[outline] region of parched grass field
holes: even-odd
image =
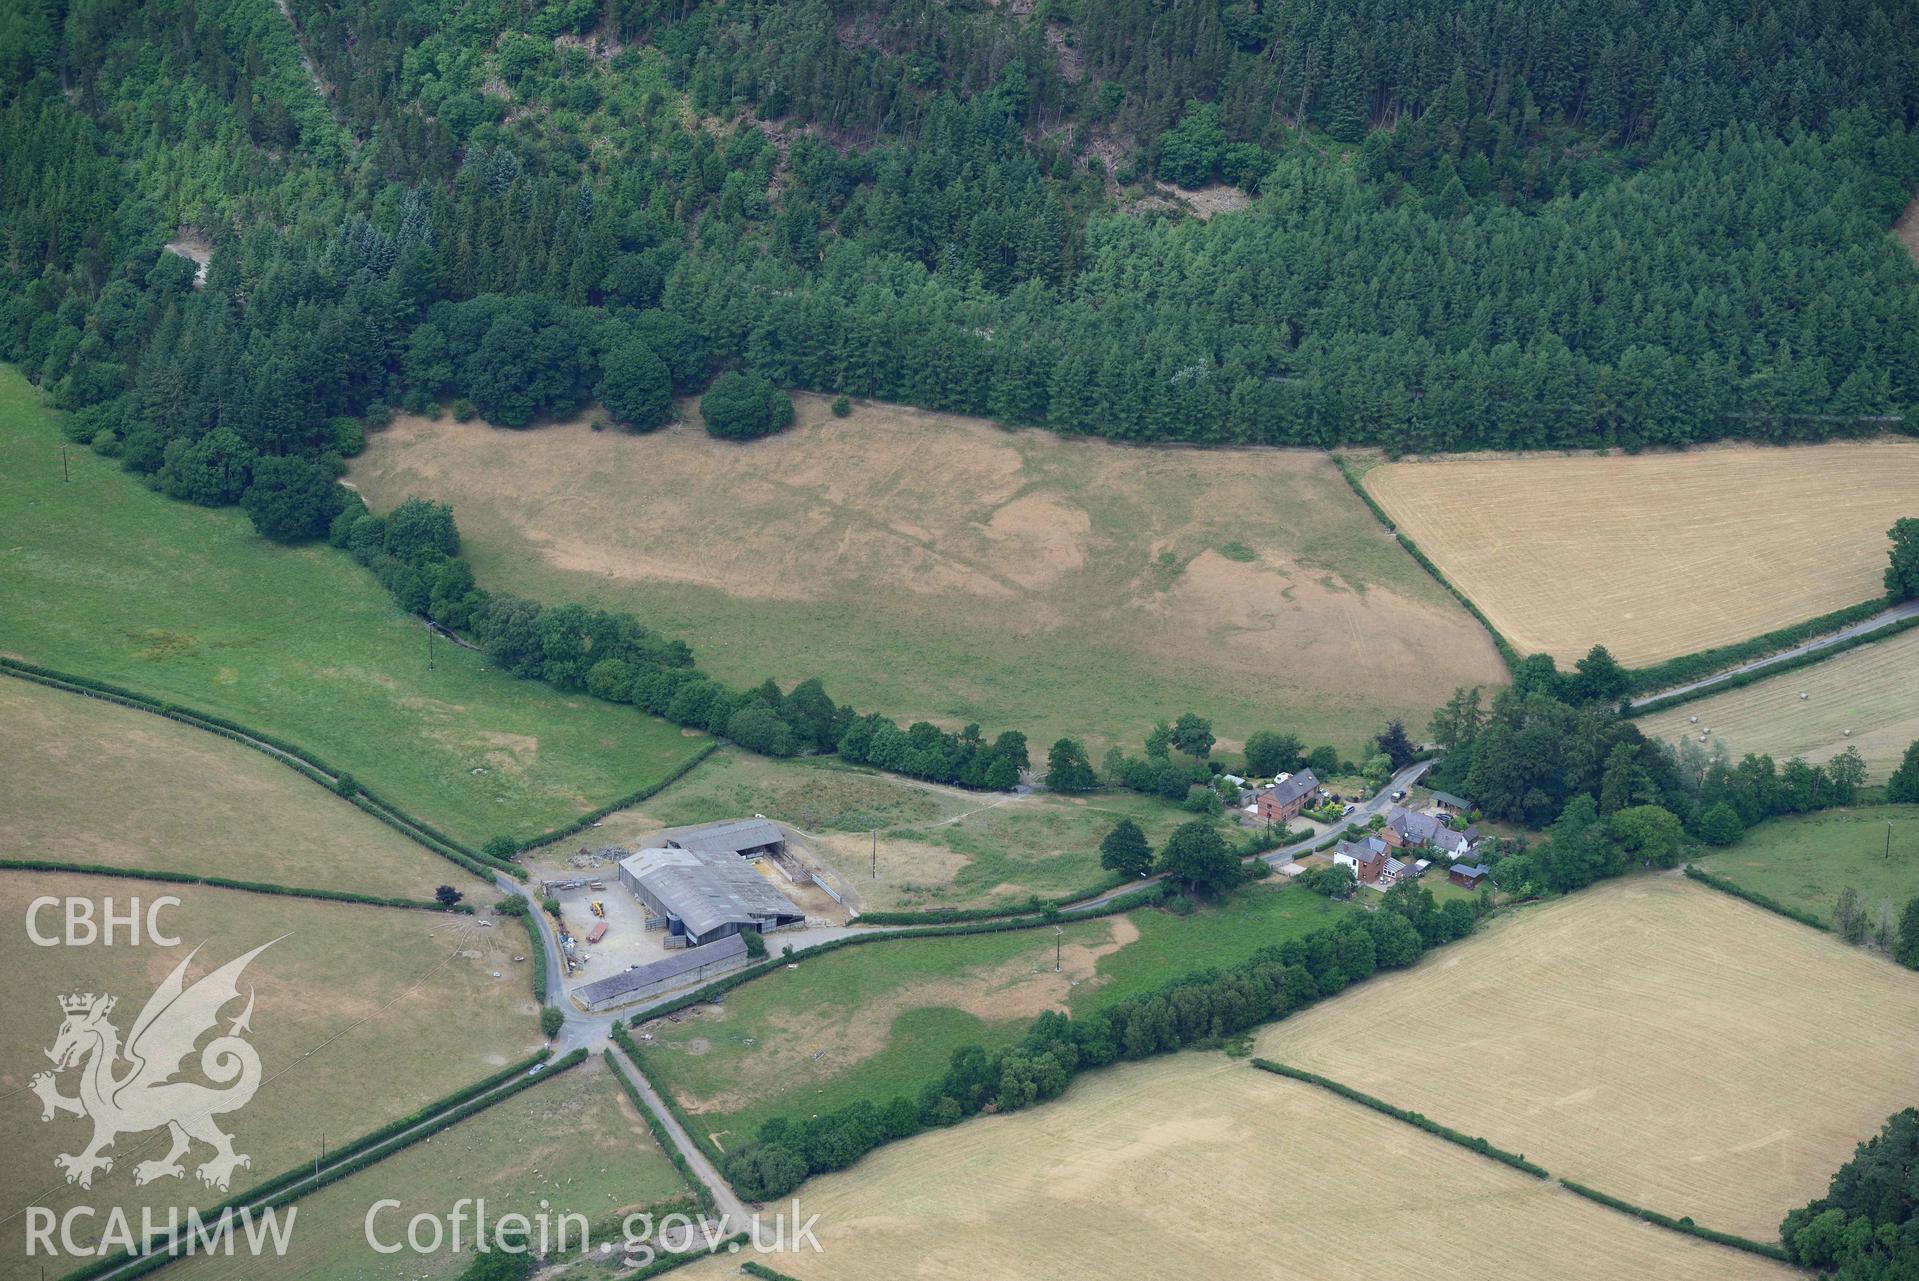
[[[510,1213],[582,1214],[594,1227],[594,1240],[618,1240],[621,1215],[655,1208],[692,1209],[691,1194],[602,1059],[596,1058],[520,1093],[350,1177],[299,1200],[292,1248],[270,1268],[274,1278],[337,1281],[416,1281],[455,1274],[472,1258],[444,1248],[436,1254],[379,1254],[365,1242],[365,1219],[375,1202],[389,1198],[402,1204],[379,1211],[374,1228],[382,1245],[403,1241],[407,1222],[416,1214],[430,1214],[445,1222],[461,1198],[484,1198],[489,1222]],[[169,1266],[168,1277],[221,1281],[233,1274],[235,1260],[201,1257]],[[470,1242],[473,1213],[468,1207],[466,1230]]]
[[[862,945],[811,958],[729,991],[723,1006],[703,1006],[642,1028],[652,1039],[638,1041],[659,1081],[725,1146],[750,1138],[767,1118],[827,1112],[860,1099],[884,1100],[912,1093],[947,1070],[953,1050],[971,1043],[993,1048],[1016,1039],[1036,1015],[1053,1008],[1084,1012],[1201,969],[1232,964],[1259,949],[1330,923],[1349,908],[1295,887],[1259,885],[1243,891],[1226,904],[1182,917],[1155,908],[1066,926],[1060,941],[1060,971],[1055,973],[1055,936],[1052,928]]]
[[[1273,1026],[1258,1037],[1258,1054],[1331,1077],[1525,1156],[1559,1175],[1673,1216],[1762,1240],[1774,1239],[1785,1212],[1823,1194],[1833,1171],[1895,1111],[1919,1096],[1919,975],[1732,897],[1668,874],[1612,883],[1515,914],[1386,982],[1374,982]]]
[[[643,436],[591,431],[586,418],[524,432],[408,416],[372,436],[351,477],[377,510],[416,494],[451,502],[480,581],[503,590],[627,607],[668,634],[686,637],[707,669],[738,683],[823,677],[836,698],[902,718],[1023,730],[1041,745],[1062,734],[1136,744],[1157,720],[1190,708],[1211,715],[1223,740],[1276,726],[1351,753],[1391,715],[1421,719],[1457,685],[1498,683],[1505,674],[1484,631],[1380,530],[1325,456],[1310,451],[1145,449],[1002,430],[982,421],[865,402],[835,420],[824,397],[799,396],[796,427],[750,446],[715,441],[692,424]]]
[[[1796,755],[1819,764],[1852,745],[1866,758],[1872,782],[1883,783],[1910,743],[1919,739],[1919,628],[1839,654],[1815,664],[1637,719],[1645,734],[1669,740],[1707,728],[1737,757],[1750,753],[1772,754],[1780,762]]]
[[[429,672],[424,633],[361,566],[329,547],[283,548],[261,539],[238,509],[207,510],[161,497],[85,447],[69,446],[72,483],[62,482],[61,441],[52,412],[15,369],[0,366],[0,600],[0,652],[214,712],[293,742],[356,776],[399,806],[475,845],[500,832],[525,837],[547,829],[662,777],[701,744],[664,721],[488,670],[480,655],[439,643]]]
[[[1780,448],[1732,447],[1634,456],[1543,456],[1401,462],[1372,467],[1363,484],[1396,522],[1521,652],[1548,652],[1565,664],[1602,643],[1625,665],[1640,666],[1747,638],[1880,596],[1891,523],[1910,514],[1919,483],[1919,441],[1883,441]]]
[[[129,896],[154,890],[135,881],[77,875],[6,872],[0,874],[0,997],[14,1032],[0,1050],[0,1094],[8,1101],[0,1132],[0,1199],[5,1215],[31,1203],[62,1212],[74,1205],[121,1206],[137,1216],[139,1206],[212,1205],[223,1196],[202,1186],[192,1171],[209,1153],[197,1146],[184,1178],[134,1186],[134,1166],[166,1152],[164,1130],[123,1137],[110,1152],[115,1166],[86,1190],[65,1183],[53,1157],[83,1149],[92,1127],[68,1114],[42,1124],[38,1102],[26,1092],[62,1022],[58,996],[79,992],[110,993],[119,999],[111,1019],[125,1036],[151,992],[196,945],[188,982],[268,940],[278,940],[250,964],[240,982],[256,994],[249,1038],[261,1057],[264,1080],[250,1104],[222,1121],[253,1165],[235,1173],[232,1192],[312,1158],[324,1140],[337,1144],[379,1126],[531,1052],[541,1042],[523,971],[507,954],[525,938],[505,929],[483,929],[471,917],[317,902],[193,886],[165,887],[182,901],[161,919],[182,946],[34,947],[25,930],[27,905],[39,895],[114,898],[124,911]],[[25,1277],[24,1219],[13,1217],[0,1224],[0,1258]],[[58,932],[57,910],[41,917],[42,932]],[[76,1074],[59,1077],[62,1094],[76,1094]],[[223,1029],[242,1011],[237,1002],[224,1012]]]
[[[1788,905],[1802,908],[1828,920],[1843,889],[1856,888],[1873,921],[1885,903],[1896,913],[1919,892],[1919,805],[1891,805],[1830,811],[1769,821],[1749,831],[1737,845],[1696,861],[1701,868]]]
[[[0,679],[0,777],[6,778],[6,797],[0,808],[0,855],[213,876],[429,900],[440,884],[451,884],[479,903],[498,896],[491,886],[257,751],[166,718],[16,679]],[[100,891],[118,893],[135,883],[100,880]]]
[[[1056,1281],[1145,1276],[1467,1281],[1551,1277],[1571,1281],[1714,1281],[1796,1275],[1781,1265],[1635,1221],[1357,1105],[1214,1053],[1192,1053],[1098,1071],[1075,1082],[1063,1098],[1023,1112],[977,1119],[883,1148],[844,1172],[811,1180],[799,1195],[807,1214],[819,1213],[822,1252],[782,1253],[764,1262],[803,1281],[969,1280]],[[737,1259],[696,1262],[677,1276],[706,1281],[732,1275]]]
[[[1098,843],[1123,818],[1132,818],[1156,846],[1192,814],[1164,800],[1126,792],[1090,796],[984,794],[914,781],[824,759],[778,760],[723,748],[653,799],[607,818],[594,834],[595,842],[632,844],[663,828],[762,814],[801,831],[807,847],[841,877],[863,910],[988,906],[1023,902],[1034,893],[1047,898],[1100,886],[1110,878],[1098,861]],[[873,875],[876,828],[878,876]]]

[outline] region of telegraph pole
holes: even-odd
[[[1884,856],[1887,861],[1890,857],[1890,848],[1893,825],[1891,820],[1887,821],[1887,828],[1885,854]]]
[[[432,671],[434,667],[433,654],[433,628],[430,622],[426,625],[427,647],[427,668]]]
[[[1063,927],[1056,925],[1056,959],[1055,972],[1058,973],[1061,969],[1061,947],[1063,939]]]
[[[66,484],[71,482],[68,452],[68,448],[64,443],[61,448],[63,469],[63,480]]]
[[[877,879],[877,828],[871,829],[872,844],[871,879]]]

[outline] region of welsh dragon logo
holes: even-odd
[[[135,1166],[136,1185],[185,1174],[181,1161],[196,1139],[212,1148],[214,1154],[195,1171],[204,1185],[225,1191],[235,1169],[252,1165],[249,1156],[234,1151],[232,1138],[213,1119],[247,1105],[262,1082],[259,1054],[241,1035],[249,1030],[254,1001],[249,988],[246,1006],[224,1034],[212,1038],[199,1052],[199,1072],[214,1085],[175,1079],[203,1036],[217,1027],[222,1009],[241,995],[237,982],[248,964],[270,945],[270,941],[186,986],[185,974],[198,949],[181,962],[144,1005],[122,1045],[119,1031],[109,1019],[117,998],[89,993],[60,997],[64,1020],[47,1056],[56,1066],[33,1077],[29,1086],[41,1101],[43,1122],[65,1112],[93,1121],[93,1138],[80,1153],[55,1156],[68,1182],[88,1189],[96,1173],[112,1170],[113,1159],[104,1152],[121,1137],[167,1127],[171,1145],[165,1155]],[[80,1073],[78,1097],[60,1095],[56,1075],[78,1068]]]

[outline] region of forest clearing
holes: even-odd
[[[1362,482],[1395,522],[1521,652],[1549,652],[1565,667],[1599,643],[1627,666],[1638,666],[1739,641],[1880,596],[1889,530],[1919,491],[1919,441],[1886,440],[1785,447],[1741,446],[1625,456],[1532,456],[1406,461],[1372,467]]]
[[[1256,1039],[1260,1056],[1327,1076],[1528,1157],[1554,1173],[1666,1214],[1760,1240],[1774,1239],[1784,1213],[1822,1193],[1834,1169],[1893,1111],[1919,1093],[1919,1058],[1912,1054],[1911,1028],[1919,1021],[1919,976],[1858,948],[1673,874],[1610,883],[1509,915],[1409,972],[1365,987],[1272,1026]]]
[[[980,420],[864,402],[835,419],[825,397],[800,395],[793,429],[743,447],[712,440],[693,423],[645,435],[591,431],[587,416],[519,432],[406,415],[371,436],[350,477],[376,511],[414,495],[451,503],[479,581],[498,589],[628,609],[662,633],[689,638],[703,667],[736,683],[821,677],[836,697],[898,717],[1024,731],[1038,744],[1069,733],[1093,743],[1136,742],[1158,719],[1203,706],[1227,743],[1274,724],[1350,752],[1390,716],[1417,716],[1460,684],[1498,684],[1504,673],[1484,631],[1383,534],[1320,452],[1135,448],[1001,429]]]

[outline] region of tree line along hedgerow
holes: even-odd
[[[452,1112],[520,1076],[527,1085],[535,1079],[523,1075],[549,1059],[550,1052],[543,1049],[482,1079],[431,1102],[398,1119],[347,1142],[328,1155],[321,1176],[331,1183],[338,1163],[358,1160],[388,1141],[430,1120],[443,1122],[417,1137],[423,1138],[451,1123]],[[217,1203],[202,1214],[203,1221],[215,1218],[223,1212],[249,1206],[262,1208],[289,1189],[315,1177],[313,1165],[304,1163]],[[138,1254],[103,1257],[72,1272],[62,1281],[87,1281],[135,1259],[129,1275],[139,1275],[170,1262],[170,1255],[145,1253],[164,1238],[149,1239]],[[487,1103],[497,1102],[524,1087],[523,1083],[508,1089]],[[376,1160],[401,1149],[397,1147],[380,1153]],[[577,1050],[570,1058],[577,1062],[585,1053]]]
[[[467,903],[444,904],[437,901],[381,896],[320,888],[302,888],[216,876],[34,859],[0,859],[0,869],[61,872],[213,887],[257,893],[372,906],[471,914],[475,909]]]
[[[309,752],[286,741],[213,714],[156,699],[125,687],[0,656],[0,672],[65,692],[83,695],[161,716],[211,732],[257,750],[349,801],[371,816],[434,853],[489,881],[500,871],[525,881],[526,869],[471,849],[400,809]]]
[[[1791,1262],[1792,1258],[1784,1247],[1775,1243],[1762,1242],[1697,1225],[1689,1216],[1676,1218],[1641,1207],[1560,1176],[1558,1183],[1569,1191],[1612,1209],[1628,1214],[1655,1225],[1779,1261]]]
[[[1078,1072],[1123,1059],[1135,1059],[1228,1038],[1312,1004],[1382,970],[1412,965],[1426,949],[1472,932],[1473,913],[1440,912],[1429,893],[1410,882],[1388,895],[1378,912],[1347,917],[1337,925],[1262,951],[1233,967],[1189,975],[1077,1019],[1055,1011],[1040,1015],[1016,1044],[997,1051],[962,1046],[942,1079],[926,1083],[918,1096],[859,1102],[822,1117],[771,1119],[750,1142],[725,1153],[708,1152],[738,1193],[753,1200],[782,1196],[810,1176],[846,1167],[875,1146],[987,1111],[1010,1111],[1054,1098]]]
[[[715,1204],[710,1190],[692,1168],[684,1154],[640,1094],[611,1049],[603,1051],[605,1061],[661,1149],[677,1169],[701,1212],[708,1215],[715,1213]],[[615,1040],[629,1039],[616,1022],[614,1026]]]

